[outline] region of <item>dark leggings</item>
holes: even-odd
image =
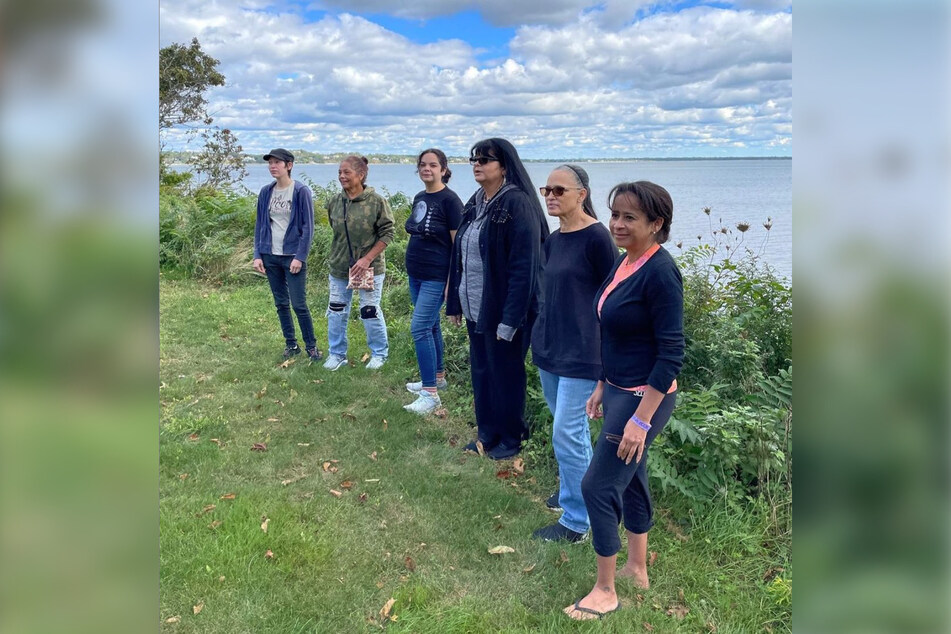
[[[667,423],[676,403],[676,392],[666,394],[652,418],[641,461],[627,464],[616,455],[625,426],[640,404],[640,396],[605,383],[603,397],[604,423],[595,447],[592,460],[582,482],[582,492],[590,520],[594,550],[600,557],[614,556],[622,548],[617,528],[622,519],[626,530],[636,534],[646,533],[652,525],[652,504],[648,486],[647,459],[648,448]]]

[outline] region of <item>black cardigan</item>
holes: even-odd
[[[683,313],[683,287],[681,274],[673,258],[662,246],[635,274],[621,282],[606,298],[599,317],[601,332],[601,355],[604,379],[617,386],[627,388],[649,385],[663,393],[667,392],[682,367],[684,352]],[[604,291],[612,281],[619,266],[627,256],[621,255],[595,297],[595,310]]]
[[[500,323],[519,329],[533,322],[540,304],[542,267],[541,246],[549,232],[546,220],[534,207],[526,194],[518,189],[511,189],[497,196],[488,203],[487,218],[479,237],[479,247],[484,266],[484,283],[481,307],[475,332],[494,333]],[[462,315],[462,309],[458,294],[462,273],[461,239],[475,218],[477,197],[484,194],[480,187],[463,208],[463,218],[452,249],[446,307],[446,315]]]

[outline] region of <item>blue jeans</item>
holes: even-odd
[[[346,357],[348,347],[347,328],[354,290],[347,288],[348,280],[329,275],[328,337],[330,353]],[[385,274],[374,275],[374,291],[359,290],[360,304],[360,314],[367,337],[367,342],[371,355],[384,358],[388,358],[388,339],[384,317],[380,304]]]
[[[414,306],[411,324],[411,333],[414,343],[423,387],[436,387],[436,372],[443,372],[443,349],[444,345],[440,323],[440,311],[444,298],[445,283],[441,281],[420,280],[409,276],[410,299]]]
[[[302,264],[301,270],[295,274],[290,273],[290,265],[295,256],[291,255],[280,256],[260,254],[270,286],[286,345],[293,346],[297,344],[296,332],[290,309],[291,305],[296,315],[306,349],[316,347],[316,340],[311,315],[306,303],[306,263]]]
[[[597,381],[559,376],[538,368],[545,399],[554,418],[552,440],[555,455],[558,465],[560,481],[559,503],[563,510],[559,523],[572,531],[586,533],[590,524],[582,493],[581,484],[592,458],[592,449],[588,419],[585,412],[585,404],[597,385]]]

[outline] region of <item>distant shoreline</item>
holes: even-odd
[[[792,160],[792,157],[782,156],[748,156],[746,157],[668,157],[620,158],[571,158],[521,159],[526,163],[627,163],[650,162],[703,161],[733,161]],[[367,156],[369,164],[404,164],[413,165],[416,159],[416,155],[392,155],[385,158],[372,156]],[[339,163],[343,156],[328,158],[319,160],[305,159],[295,161],[295,165],[331,165]],[[177,152],[169,152],[170,165],[185,165],[191,153]],[[245,164],[262,164],[266,162],[258,155],[245,155]],[[447,159],[451,163],[468,163],[468,157],[456,157],[451,156]]]

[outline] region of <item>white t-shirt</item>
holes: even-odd
[[[268,209],[269,213],[272,240],[271,253],[275,255],[295,255],[283,253],[283,243],[290,219],[294,184],[293,182],[283,189],[276,186],[272,191]]]

